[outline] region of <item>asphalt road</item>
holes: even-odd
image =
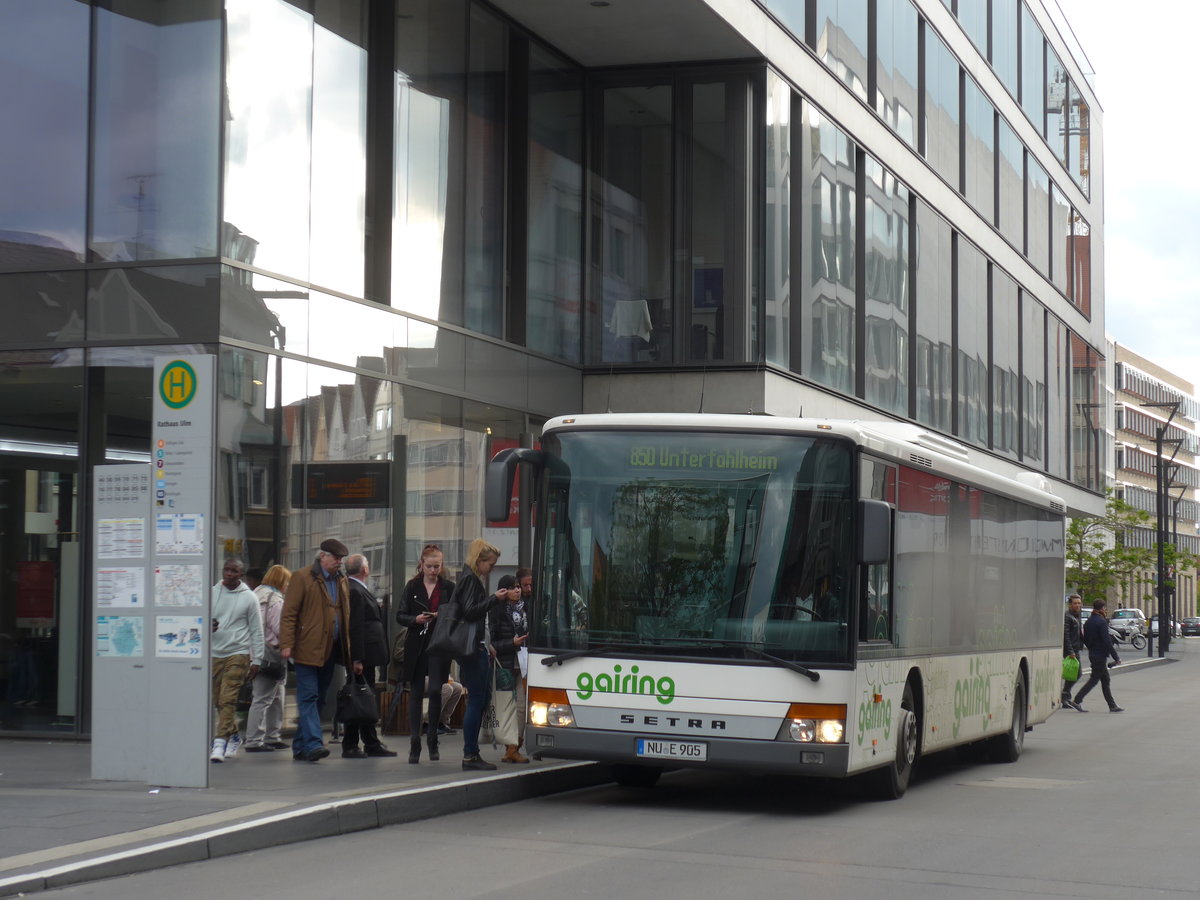
[[[1195,773],[1200,737],[1200,651],[1171,663],[1116,673],[1113,692],[1127,712],[1110,715],[1097,691],[1087,715],[1063,711],[1027,735],[1025,754],[1017,764],[963,763],[953,753],[927,758],[906,797],[896,802],[861,801],[847,784],[690,771],[667,774],[656,789],[632,790],[608,786],[348,836],[261,851],[45,893],[45,898],[114,897],[154,900],[278,894],[292,900],[361,896],[468,898],[745,898],[793,896],[862,900],[938,900],[942,898],[1195,898],[1200,891],[1200,790]]]

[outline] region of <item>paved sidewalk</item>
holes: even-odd
[[[591,763],[552,761],[500,765],[496,772],[463,772],[461,735],[442,736],[440,762],[429,763],[424,746],[421,765],[407,764],[407,735],[384,738],[399,757],[343,760],[336,744],[330,757],[316,764],[295,762],[288,751],[246,755],[211,767],[209,789],[155,788],[145,784],[91,780],[88,742],[8,739],[0,741],[0,898],[308,839],[407,822],[607,782],[607,768]],[[483,756],[497,763],[503,751],[483,745]]]
[[[90,743],[79,741],[0,739],[0,898],[314,838],[386,826],[608,782],[608,767],[590,763],[549,761],[500,766],[496,772],[463,772],[461,735],[441,738],[441,762],[429,763],[424,747],[420,766],[407,764],[407,736],[386,737],[398,758],[343,760],[336,744],[330,757],[316,764],[294,762],[289,751],[242,755],[229,762],[211,766],[209,789],[161,788],[135,783],[94,781],[90,776]],[[1128,651],[1114,674],[1169,662],[1190,650],[1188,639],[1174,642],[1166,660]],[[502,753],[484,744],[484,756],[496,762]]]

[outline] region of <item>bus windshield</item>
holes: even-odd
[[[543,471],[539,488],[540,570],[535,575],[540,607],[531,624],[531,645],[556,651],[609,649],[637,653],[741,659],[759,658],[764,652],[788,661],[834,663],[849,661],[851,596],[854,569],[852,443],[832,438],[758,433],[607,431],[550,432],[542,442],[552,461]]]

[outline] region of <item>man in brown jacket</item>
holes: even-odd
[[[312,569],[295,572],[286,591],[280,626],[280,645],[283,659],[291,658],[295,663],[298,715],[298,727],[293,742],[293,759],[301,761],[316,762],[330,754],[322,740],[321,707],[331,681],[335,665],[349,659],[349,593],[347,580],[341,571],[342,561],[349,551],[341,541],[331,538],[322,542]]]

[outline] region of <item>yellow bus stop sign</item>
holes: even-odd
[[[180,409],[187,406],[194,398],[197,392],[198,380],[194,370],[189,364],[181,360],[176,360],[165,366],[160,377],[159,386],[160,397],[165,405],[172,409]]]

